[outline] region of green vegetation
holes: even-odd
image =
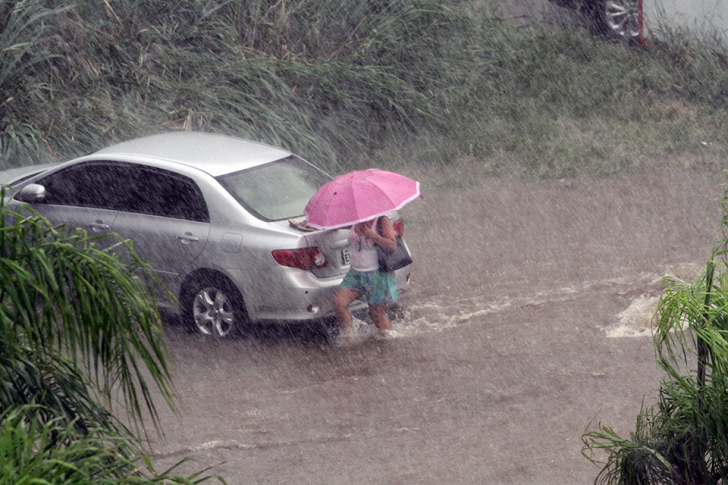
[[[701,277],[691,284],[671,278],[664,279],[665,286],[655,318],[657,325],[654,335],[658,363],[668,376],[660,388],[659,399],[655,405],[641,412],[637,419],[636,429],[628,439],[621,438],[609,427],[600,425],[599,430],[585,433],[585,454],[598,464],[604,451],[607,458],[595,483],[628,485],[647,484],[682,484],[689,485],[726,483],[728,478],[728,189],[722,198],[723,214],[723,238]]]
[[[518,28],[502,20],[487,4],[477,9],[469,2],[430,0],[92,0],[6,0],[0,3],[0,169],[71,158],[129,138],[170,130],[210,131],[252,138],[288,148],[330,171],[405,163],[478,166],[478,173],[510,172],[553,177],[585,173],[608,174],[626,167],[715,164],[728,154],[728,52],[724,47],[702,45],[674,33],[648,46],[628,46],[593,38],[582,28],[534,25]],[[109,248],[99,239],[53,227],[36,215],[9,215],[0,203],[0,419],[0,483],[196,483],[206,478],[157,474],[140,451],[145,415],[157,424],[150,385],[172,406],[172,388],[154,295],[157,283],[126,241]],[[657,405],[639,415],[636,432],[626,441],[605,426],[584,436],[589,449],[608,453],[599,483],[715,483],[728,481],[728,367],[728,269],[723,246],[697,283],[666,280],[655,338],[659,361],[668,374]],[[683,373],[691,354],[698,370]],[[130,426],[116,416],[118,410],[128,413]],[[728,193],[723,201],[728,229]]]
[[[4,189],[0,194],[0,391],[0,484],[33,483],[73,484],[104,483],[157,483],[157,478],[147,461],[150,474],[142,474],[138,461],[144,461],[139,437],[143,432],[145,414],[157,425],[157,415],[151,392],[152,384],[169,406],[173,404],[171,382],[161,324],[154,297],[158,284],[149,266],[139,260],[128,240],[114,243],[111,237],[88,237],[84,230],[69,234],[63,226],[55,227],[29,209],[22,214],[12,213],[4,206]],[[191,483],[187,478],[173,477],[168,471],[161,475],[169,483]]]
[[[167,130],[211,131],[252,138],[285,147],[332,171],[376,165],[391,166],[400,163],[477,164],[487,173],[514,172],[540,176],[562,176],[577,173],[610,173],[625,167],[714,163],[728,151],[728,54],[724,49],[700,45],[676,36],[648,47],[624,46],[592,37],[582,28],[537,25],[515,28],[485,6],[475,11],[470,2],[423,0],[359,1],[307,0],[147,0],[60,2],[53,0],[10,0],[0,4],[0,168],[83,155],[116,141]]]
[[[32,414],[38,407],[27,406],[6,411],[0,418],[0,485],[37,484],[70,485],[109,485],[192,484],[204,482],[210,477],[200,477],[200,473],[185,477],[173,474],[174,468],[186,460],[160,474],[155,471],[150,461],[139,454],[128,452],[129,439],[111,434],[106,430],[94,430],[83,435],[78,434],[72,424],[63,426],[61,419],[42,422]]]
[[[110,413],[114,392],[120,392],[123,404],[135,422],[142,420],[142,401],[154,420],[156,414],[142,365],[169,404],[171,404],[171,382],[156,304],[153,297],[155,280],[150,268],[135,255],[129,241],[120,241],[106,250],[96,247],[104,239],[89,236],[82,230],[68,234],[63,226],[55,227],[36,213],[12,214],[0,200],[0,248],[6,248],[0,259],[0,364],[0,380],[3,384],[0,406],[3,410],[28,404],[40,405],[41,423],[60,417],[67,423],[73,423],[80,433],[99,427],[120,431],[125,428]],[[122,262],[119,253],[121,248],[131,258],[129,263]],[[98,405],[99,398],[106,406]]]

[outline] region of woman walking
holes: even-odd
[[[341,326],[342,338],[346,343],[351,343],[354,337],[353,317],[348,305],[360,298],[368,304],[370,315],[381,337],[386,338],[392,329],[386,311],[386,304],[397,302],[397,290],[393,272],[379,272],[378,254],[375,244],[388,251],[393,251],[397,246],[394,228],[388,218],[382,217],[355,224],[351,229],[348,238],[351,251],[350,269],[344,278],[334,298],[334,308]],[[378,225],[381,233],[376,229]]]
[[[397,211],[420,195],[419,182],[396,173],[370,168],[338,176],[318,189],[310,199],[304,211],[309,227],[326,230],[344,228],[350,228],[348,239],[351,251],[350,267],[334,297],[334,310],[342,328],[342,337],[350,342],[354,334],[352,314],[348,308],[351,303],[360,298],[368,304],[371,317],[381,336],[387,336],[391,328],[386,312],[386,304],[397,302],[397,290],[393,272],[380,272],[376,245],[389,252],[397,250],[397,237],[391,222],[384,214]]]

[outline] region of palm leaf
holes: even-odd
[[[4,409],[24,404],[38,404],[49,410],[49,419],[59,417],[71,422],[81,431],[101,426],[118,431],[126,431],[120,420],[114,418],[116,392],[121,396],[121,411],[128,413],[132,423],[140,429],[144,427],[144,416],[147,412],[154,425],[158,426],[158,416],[152,397],[152,385],[156,387],[167,404],[173,407],[173,390],[161,324],[154,296],[159,285],[149,266],[136,255],[129,241],[122,241],[108,249],[100,250],[84,231],[68,232],[64,226],[54,227],[46,220],[25,207],[22,214],[11,213],[2,202],[0,206],[0,248],[4,249],[0,262],[0,333],[2,337],[0,408]]]

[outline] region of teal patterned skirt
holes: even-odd
[[[341,288],[347,289],[361,293],[360,299],[371,305],[375,306],[388,303],[397,303],[397,290],[394,275],[394,273],[383,273],[378,270],[363,272],[351,268],[344,278],[341,284]]]

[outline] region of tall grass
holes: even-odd
[[[162,130],[204,130],[248,137],[289,148],[327,169],[337,171],[374,164],[385,165],[406,161],[449,164],[462,160],[483,164],[491,171],[520,171],[545,177],[581,172],[606,173],[684,156],[700,161],[725,155],[728,144],[726,51],[677,37],[646,48],[622,46],[593,38],[583,29],[536,25],[517,28],[500,19],[487,4],[477,10],[471,3],[428,0],[351,1],[315,0],[183,0],[171,3],[160,0],[58,2],[51,0],[8,1],[0,12],[2,31],[18,32],[28,47],[15,70],[21,82],[3,86],[0,119],[0,168],[83,154],[117,141]],[[0,45],[0,70],[13,59],[9,41]]]

